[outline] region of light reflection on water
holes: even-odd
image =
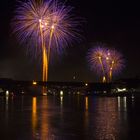
[[[33,137],[35,137],[36,133],[37,119],[37,99],[38,98],[34,97],[32,99],[32,127],[33,133]]]
[[[119,111],[124,110],[122,111],[127,111],[127,97],[119,97],[118,95],[117,99],[118,99],[117,103],[118,101],[118,109]]]
[[[85,131],[88,132],[89,120],[89,110],[88,112],[89,104],[89,99],[88,101],[89,97],[85,97],[85,119],[84,117],[85,122],[85,126],[83,127],[85,127]]]
[[[140,115],[136,116],[135,115],[135,97],[129,99],[128,97],[101,97],[89,96],[75,95],[71,95],[65,96],[56,95],[54,96],[40,96],[34,97],[30,96],[14,97],[0,97],[0,121],[1,125],[0,130],[2,139],[19,140],[17,139],[24,140],[77,140],[77,139],[84,140],[112,140],[129,139],[130,134],[130,139],[133,131],[132,123],[135,122],[135,117],[140,117]],[[138,121],[135,126],[139,127]],[[140,105],[140,102],[136,102],[138,104]],[[128,113],[132,111],[134,113]],[[129,121],[131,118],[131,122]]]

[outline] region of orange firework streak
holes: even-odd
[[[48,79],[48,60],[47,53],[45,45],[43,33],[42,28],[41,21],[40,24],[40,30],[41,36],[42,50],[42,71],[43,69],[42,74],[42,78],[43,82],[46,82]]]
[[[109,74],[110,82],[112,81],[112,73],[114,65],[114,61],[113,60],[111,65]]]
[[[100,56],[99,59],[102,69],[103,73],[103,77],[102,82],[105,83],[106,81],[105,73],[103,65],[101,58]]]
[[[43,82],[47,82],[48,78],[48,70],[49,64],[50,52],[52,37],[54,29],[54,25],[52,25],[50,32],[50,37],[48,46],[48,50],[46,50],[46,48],[44,38],[43,32],[42,27],[43,29],[42,25],[41,18],[39,22],[40,22],[40,29],[41,39],[42,53],[42,80]],[[44,87],[43,86],[42,92],[45,93],[46,92],[46,88]]]
[[[41,20],[40,23],[40,31],[41,35],[42,49],[42,78],[43,82],[47,82],[48,78],[48,70],[49,64],[50,52],[52,37],[54,29],[54,26],[52,25],[50,33],[50,37],[48,46],[48,50],[46,50],[45,41],[44,43],[44,38],[43,34]],[[45,93],[45,87],[43,87],[43,93]]]

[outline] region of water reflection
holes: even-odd
[[[85,97],[85,109],[88,110],[88,97]]]
[[[124,124],[127,123],[127,117],[128,119],[127,112],[127,106],[128,108],[127,103],[127,97],[118,97],[118,112],[119,116],[118,116],[120,120],[120,124]]]
[[[37,123],[37,99],[38,98],[34,97],[32,99],[32,123],[33,137],[37,136],[36,135],[36,131]]]
[[[132,96],[132,108],[134,108],[135,102],[135,98],[133,94]]]
[[[40,111],[41,115],[41,119],[40,117],[41,121],[41,130],[40,137],[42,140],[46,140],[49,136],[49,132],[48,134],[49,130],[48,125],[48,110],[47,106],[48,108],[48,103],[47,96],[46,96],[42,98],[41,103],[41,113]]]
[[[47,87],[43,86],[42,89],[42,95],[46,96],[47,94]]]
[[[97,110],[95,111],[97,111],[95,115],[98,115],[93,119],[95,119],[94,122],[95,120],[95,125],[94,127],[96,135],[96,139],[102,140],[106,139],[106,140],[110,139],[108,140],[115,140],[118,133],[119,128],[118,123],[118,118],[117,103],[116,99],[100,98],[99,98],[96,106]]]
[[[119,97],[118,95],[117,99],[118,105],[118,111],[124,110],[122,111],[127,111],[127,97]]]
[[[63,96],[64,94],[62,90],[60,92],[60,104],[62,110],[63,104]]]
[[[123,98],[124,110],[127,111],[127,99],[128,98],[124,97]]]
[[[89,106],[89,102],[88,98],[90,97],[85,97],[85,124],[84,128],[85,126],[85,131],[88,131],[89,121],[89,111],[88,110]]]
[[[8,111],[8,106],[9,100],[9,96],[6,96],[6,105],[5,103],[6,107],[6,111]]]
[[[1,98],[0,107],[1,112],[0,113],[0,120],[1,126],[0,131],[5,135],[12,134],[8,136],[10,140],[14,140],[18,135],[22,136],[21,140],[31,139],[36,140],[81,140],[104,140],[127,139],[131,128],[136,128],[132,126],[138,125],[140,115],[138,114],[132,119],[133,112],[128,115],[132,106],[132,101],[133,97],[98,97],[90,96],[74,95],[70,95],[66,96],[64,92],[64,96],[60,96],[60,94],[53,96],[40,96],[34,97],[28,96],[20,97],[12,99],[10,96],[6,97],[6,96]],[[133,101],[135,105],[132,110],[136,110],[136,104],[140,105],[136,98]],[[128,116],[131,121],[133,122],[128,121]],[[15,133],[19,130],[19,134]],[[6,115],[3,118],[3,113]],[[137,120],[135,121],[135,117]]]
[[[62,109],[63,106],[63,96],[60,96],[60,103]]]
[[[118,110],[120,111],[121,104],[120,101],[120,97],[119,96],[117,97],[118,103]]]
[[[5,119],[6,125],[8,128],[8,124],[9,114],[9,95],[6,94],[5,101],[6,99],[5,106]]]

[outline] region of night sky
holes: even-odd
[[[94,44],[98,42],[102,42],[114,47],[123,54],[126,60],[126,66],[122,73],[114,78],[118,79],[121,78],[125,78],[140,77],[140,41],[140,14],[139,3],[133,2],[124,2],[117,0],[110,1],[106,0],[67,0],[67,5],[73,6],[76,14],[77,15],[84,18],[86,22],[83,25],[82,31],[83,41],[77,44],[66,49],[64,54],[60,57],[61,56],[55,56],[50,66],[49,73],[49,80],[54,81],[74,81],[72,76],[76,77],[75,81],[95,81],[99,80],[95,72],[91,72],[87,63],[86,57],[87,51]],[[16,5],[15,0],[2,0],[0,6],[0,68],[0,78],[11,78],[17,80],[31,80],[35,79],[37,80],[41,80],[41,63],[40,58],[33,58],[33,55],[29,54],[26,48],[18,44],[18,42],[12,33],[10,24],[11,20],[14,15],[13,12]]]

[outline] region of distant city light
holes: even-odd
[[[47,93],[43,93],[43,96],[47,96]]]
[[[85,86],[88,86],[88,83],[85,83]]]
[[[34,80],[32,84],[34,85],[37,85],[37,82],[35,81]]]
[[[74,81],[76,78],[76,76],[73,76]]]
[[[6,96],[9,96],[9,91],[7,89],[6,94]]]
[[[63,95],[63,91],[61,89],[60,94],[62,97]]]
[[[103,91],[103,93],[107,93],[107,91]]]
[[[79,90],[77,93],[78,94],[80,94]]]
[[[121,88],[117,88],[117,91],[120,92],[124,92],[128,89],[124,88],[120,89]]]

